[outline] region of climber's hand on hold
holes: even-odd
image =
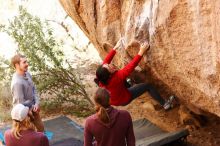
[[[125,46],[125,41],[123,37],[121,38],[120,38],[118,42],[116,44],[113,49],[115,50],[119,49],[123,49]]]
[[[138,55],[143,56],[143,55],[146,51],[150,49],[150,46],[148,42],[145,42],[141,44],[140,49],[138,53]]]

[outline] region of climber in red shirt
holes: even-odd
[[[102,64],[97,68],[95,81],[98,86],[106,88],[110,93],[110,103],[111,105],[120,106],[124,106],[128,104],[133,100],[141,95],[145,92],[148,91],[153,98],[161,104],[164,108],[166,110],[171,108],[173,99],[174,99],[174,96],[170,96],[168,100],[167,101],[163,99],[160,95],[150,84],[144,83],[137,84],[131,87],[127,88],[125,84],[126,79],[134,70],[136,66],[137,66],[146,50],[150,48],[149,44],[145,42],[140,45],[139,44],[140,48],[138,54],[123,68],[119,70],[117,70],[114,66],[110,64],[113,58],[116,53],[116,50],[120,48],[124,48],[124,43],[123,39],[120,39],[115,46],[109,53],[104,60]]]

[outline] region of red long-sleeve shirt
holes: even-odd
[[[130,62],[130,63],[126,65],[123,69],[119,70],[112,74],[109,80],[107,85],[105,85],[101,83],[99,83],[99,86],[102,87],[106,88],[110,93],[110,104],[116,106],[125,105],[130,102],[131,98],[131,94],[126,87],[124,82],[125,82],[126,79],[135,68],[141,60],[142,56],[138,55],[136,55]],[[115,50],[111,50],[104,60],[103,63],[104,64],[110,64],[116,52]]]
[[[107,109],[107,113],[108,113],[110,119],[110,123],[106,124],[99,120],[98,116],[95,114],[87,118],[86,120],[84,132],[84,146],[93,146],[93,138],[95,138],[96,144],[95,146],[135,146],[135,138],[133,128],[132,120],[130,115],[127,111],[114,109],[115,108],[111,107]]]

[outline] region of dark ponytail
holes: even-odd
[[[107,109],[110,105],[109,104],[109,100],[110,96],[108,91],[106,89],[102,88],[98,88],[94,97],[94,102],[95,100],[96,105],[95,109],[99,119],[104,123],[106,123],[106,124],[110,122],[110,119],[108,114],[106,110],[106,107]]]
[[[94,82],[98,85],[99,85],[99,81],[100,82],[105,85],[109,84],[108,83],[108,79],[110,78],[111,74],[108,70],[109,69],[104,68],[101,64],[97,69],[96,72],[96,79],[95,77]]]
[[[100,79],[96,78],[95,77],[94,81],[99,87],[99,80]]]

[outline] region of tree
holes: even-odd
[[[14,38],[18,45],[18,52],[25,54],[29,61],[30,69],[33,74],[33,79],[38,89],[39,93],[43,93],[55,95],[58,102],[71,102],[78,106],[87,106],[93,104],[87,94],[81,81],[80,74],[76,71],[77,69],[72,68],[68,61],[65,60],[63,52],[61,51],[62,45],[56,41],[53,35],[53,31],[47,22],[42,22],[39,17],[33,16],[27,12],[27,10],[20,6],[19,9],[19,15],[14,17],[10,22],[8,26],[3,26],[1,27],[3,31],[7,32],[10,36]]]
[[[12,68],[11,69],[9,61],[5,59],[1,56],[0,57],[0,87],[2,88],[4,86],[9,86],[10,83],[8,82],[11,80]]]

